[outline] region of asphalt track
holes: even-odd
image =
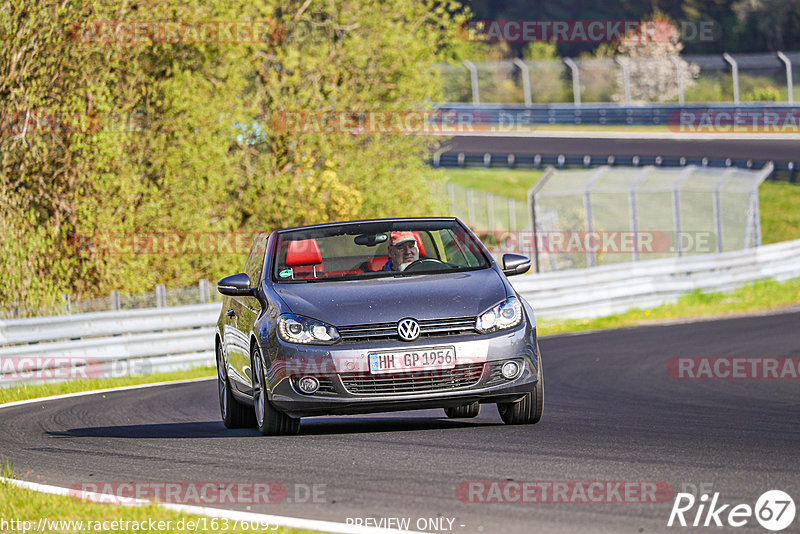
[[[500,133],[489,135],[466,135],[456,136],[443,143],[442,152],[446,154],[506,154],[513,153],[517,155],[558,154],[577,156],[585,155],[606,157],[610,154],[617,156],[649,156],[724,159],[751,159],[761,161],[800,161],[800,142],[796,139],[756,138],[738,139],[734,136],[716,138],[712,135],[706,136],[690,136],[670,135],[660,138],[643,134],[637,139],[637,133],[625,134],[630,137],[608,137],[598,133],[578,136],[556,132],[548,133],[534,131],[534,135],[504,135]]]
[[[289,489],[289,499],[296,499],[294,485],[325,484],[323,502],[252,505],[249,511],[345,522],[347,517],[410,518],[413,529],[418,518],[452,518],[454,532],[482,533],[695,531],[665,526],[673,503],[642,504],[565,502],[554,504],[486,504],[463,502],[456,497],[456,488],[465,481],[664,481],[676,491],[705,483],[720,493],[720,503],[754,503],[768,489],[783,489],[800,505],[800,380],[676,380],[666,375],[667,360],[680,356],[800,357],[800,311],[791,313],[553,337],[540,340],[546,376],[544,420],[533,426],[504,426],[494,406],[484,406],[477,420],[448,420],[438,411],[304,419],[299,437],[264,438],[252,430],[226,431],[219,419],[215,381],[210,381],[93,395],[0,409],[0,452],[13,461],[15,472],[24,480],[68,487],[79,482],[128,481],[233,481],[280,482]],[[752,517],[744,528],[702,528],[697,531],[765,532]],[[798,532],[798,519],[785,532]],[[232,508],[249,509],[244,503]]]

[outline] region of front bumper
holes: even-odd
[[[430,337],[410,343],[388,340],[341,344],[330,346],[299,346],[278,341],[275,350],[270,352],[269,366],[265,373],[270,387],[269,397],[274,406],[294,417],[355,414],[417,409],[446,408],[476,402],[484,403],[513,402],[534,389],[538,379],[538,350],[535,328],[525,323],[516,329],[490,335],[472,334]],[[374,375],[369,372],[367,362],[369,352],[389,350],[407,351],[452,345],[456,355],[456,366],[453,370]],[[313,394],[303,394],[297,389],[296,379],[309,375],[318,378],[322,387]],[[512,379],[505,379],[500,372],[502,363],[514,359],[521,367],[520,375]]]

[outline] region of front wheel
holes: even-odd
[[[291,417],[275,408],[269,401],[267,396],[263,362],[258,347],[253,345],[251,356],[253,383],[253,395],[256,424],[262,435],[292,435],[299,433],[300,419]]]
[[[232,393],[221,345],[217,343],[216,350],[216,355],[218,374],[218,389],[220,409],[221,416],[224,424],[227,428],[243,428],[255,426],[255,420],[252,409],[248,406],[242,404],[236,400]]]
[[[498,410],[501,418],[505,424],[535,424],[539,422],[542,416],[543,410],[543,393],[544,385],[543,372],[540,354],[537,361],[538,365],[538,379],[533,391],[526,393],[522,399],[512,403],[497,403]]]

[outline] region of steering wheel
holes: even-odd
[[[404,270],[404,272],[415,270],[420,270],[420,266],[424,266],[425,264],[446,265],[446,263],[434,258],[421,258],[409,264]]]

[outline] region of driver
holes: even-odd
[[[416,239],[412,232],[408,231],[392,231],[390,235],[388,247],[388,251],[389,259],[383,267],[383,271],[402,271],[412,263],[419,259],[419,251]]]

